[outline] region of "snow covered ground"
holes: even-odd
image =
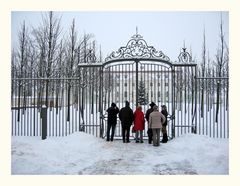
[[[229,174],[229,139],[215,139],[204,136],[190,134],[186,134],[172,140],[165,144],[160,144],[160,147],[154,147],[146,142],[145,140],[143,144],[136,144],[132,139],[131,143],[124,143],[120,140],[116,140],[112,142],[107,142],[103,139],[81,132],[78,132],[66,137],[53,137],[42,140],[38,137],[12,137],[12,163],[11,161],[12,174],[43,175],[49,174],[58,175],[118,175],[193,175],[198,174],[225,175]]]

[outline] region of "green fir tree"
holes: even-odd
[[[138,91],[138,103],[141,105],[146,105],[148,102],[146,91],[144,82],[142,80],[139,82]]]

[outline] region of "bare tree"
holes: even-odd
[[[15,73],[17,69],[16,69],[15,65],[16,66],[15,62],[16,64],[16,54],[14,48],[13,48],[11,52],[11,78],[14,78],[15,77]],[[13,98],[15,94],[14,83],[15,85],[14,81],[12,81],[11,86],[11,97]],[[12,101],[12,106],[15,105],[14,101],[13,103]]]
[[[206,42],[205,29],[204,27],[203,38],[202,54],[201,72],[201,76],[204,77],[205,77],[206,67]],[[203,117],[204,111],[204,84],[205,80],[201,80],[201,88],[200,86],[201,90],[201,117]]]
[[[210,98],[213,93],[212,90],[212,81],[213,81],[212,79],[208,79],[207,82],[207,87],[206,92],[208,96],[207,97],[207,109],[209,112],[210,108],[212,108],[212,100]],[[208,53],[207,61],[206,72],[206,77],[212,77],[212,71],[211,60],[209,54],[209,50]]]
[[[224,45],[225,41],[225,37],[223,31],[223,23],[222,18],[221,16],[220,29],[220,42],[218,50],[217,48],[216,61],[216,72],[218,77],[222,77],[223,71],[226,61],[224,59],[225,46]],[[220,103],[221,87],[221,80],[220,78],[217,82],[217,95],[216,116],[215,121],[218,122],[218,116]]]
[[[82,51],[79,53],[81,54],[79,59],[79,63],[78,64],[84,63],[85,64],[89,63],[88,62],[87,56],[89,52],[88,46],[89,48],[89,42],[92,37],[92,35],[88,34],[84,34],[83,39],[80,44],[79,47],[80,50],[78,51]],[[88,69],[84,68],[81,68],[79,74],[80,82],[80,86],[82,89],[82,99],[84,96],[84,90],[87,86],[88,82],[88,78],[86,78],[88,73]],[[82,100],[83,102],[83,99]]]
[[[55,77],[60,78],[63,76],[64,72],[63,58],[64,53],[63,40],[61,40],[59,45],[58,54],[57,65],[55,73]],[[62,81],[58,79],[56,82],[57,83],[56,86],[56,102],[55,107],[56,105],[56,112],[58,115],[59,100],[59,96],[62,91],[62,96],[64,91],[64,90],[62,86],[61,85]]]
[[[55,69],[58,56],[56,55],[57,53],[57,49],[59,44],[58,39],[59,41],[60,29],[60,18],[54,16],[53,12],[51,10],[49,13],[42,17],[42,25],[38,28],[34,29],[34,34],[36,41],[38,44],[40,48],[40,67],[41,71],[40,71],[45,78],[46,78],[45,91],[45,104],[48,108],[49,83],[49,79],[54,73],[54,69]]]
[[[17,56],[16,61],[13,61],[17,63],[13,66],[17,67],[15,69],[17,70],[16,75],[17,78],[22,78],[24,77],[26,73],[27,61],[27,56],[28,38],[28,32],[25,25],[25,21],[24,21],[21,27],[21,29],[18,35],[19,41],[19,48],[17,52]],[[20,115],[21,99],[21,92],[23,91],[24,96],[25,96],[25,92],[26,91],[21,89],[24,89],[24,81],[20,79],[20,80],[16,81],[18,82],[18,112],[17,121],[21,120],[20,119]]]
[[[37,28],[33,28],[33,34],[35,41],[35,47],[37,51],[38,55],[37,60],[37,67],[36,65],[37,70],[36,77],[39,78],[43,78],[45,77],[46,67],[47,46],[47,32],[48,31],[44,30],[43,26],[39,27],[41,28]],[[40,80],[37,84],[37,107],[40,108],[42,104],[44,87],[44,83],[41,81]],[[42,31],[39,29],[43,29]]]
[[[77,46],[77,34],[75,30],[75,21],[73,18],[72,24],[70,29],[69,38],[67,39],[66,50],[66,66],[65,64],[66,69],[67,83],[68,86],[67,91],[67,105],[68,109],[67,116],[67,121],[71,120],[70,119],[70,111],[71,93],[71,89],[73,85],[74,82],[71,80],[75,75],[77,67]]]
[[[34,44],[33,40],[30,37],[29,39],[27,51],[27,59],[28,57],[27,63],[28,61],[26,68],[26,76],[31,79],[36,75],[37,71],[35,67],[37,66],[37,52],[35,47]],[[35,88],[35,81],[31,81],[33,80],[29,81],[28,80],[27,87],[27,95],[32,96],[33,93],[35,98],[35,91],[33,91]],[[34,106],[35,104],[35,99],[34,100]]]
[[[225,42],[225,49],[226,47],[224,58],[225,65],[224,69],[224,73],[223,75],[227,77],[229,77],[229,48],[227,44]],[[228,105],[229,107],[228,103],[229,99],[229,84],[227,80],[224,85],[224,91],[226,91],[226,101],[225,99],[226,106],[226,110],[228,110]]]

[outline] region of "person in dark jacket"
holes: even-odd
[[[152,102],[149,104],[150,108],[146,111],[145,117],[149,125],[149,117],[150,115],[153,111],[153,106],[156,105],[154,102]],[[152,142],[152,137],[153,133],[152,135],[152,130],[148,125],[148,132],[147,130],[148,137],[148,141],[150,145]]]
[[[109,141],[110,139],[110,131],[111,129],[111,141],[113,141],[115,129],[117,122],[117,115],[119,112],[119,108],[115,105],[117,104],[113,103],[110,105],[112,106],[107,109],[108,115],[107,130],[107,141]]]
[[[130,128],[134,119],[133,111],[129,106],[129,102],[127,101],[126,100],[125,107],[122,108],[119,113],[119,118],[121,122],[122,127],[122,131],[123,143],[127,142],[128,144],[130,141],[129,142]]]
[[[167,118],[168,114],[166,105],[161,105],[161,110],[162,108],[161,112],[165,117],[166,119],[164,123],[162,125],[162,129],[163,137],[161,141],[163,143],[167,143],[168,139],[167,131],[166,127],[167,129]]]

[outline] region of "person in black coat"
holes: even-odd
[[[127,142],[127,143],[131,142],[129,140],[130,131],[130,128],[132,124],[132,123],[134,120],[133,110],[129,107],[129,103],[127,100],[126,103],[125,107],[122,108],[119,113],[119,118],[121,122],[122,127],[122,131],[123,143]]]
[[[115,105],[117,104],[113,103],[110,105],[112,106],[107,109],[108,115],[107,130],[107,141],[109,141],[110,139],[110,131],[111,129],[111,141],[113,141],[115,129],[117,122],[117,115],[119,112],[119,108]]]
[[[168,139],[167,131],[166,126],[167,128],[167,118],[168,114],[166,105],[161,105],[162,111],[161,109],[161,113],[165,116],[166,119],[162,126],[162,129],[163,137],[161,142],[163,143],[167,143]]]
[[[150,114],[154,111],[153,110],[154,105],[157,105],[153,102],[152,101],[149,105],[150,107],[146,112],[145,117],[148,123],[149,123],[149,118]],[[152,130],[148,125],[147,135],[148,133],[148,143],[151,144],[152,140],[153,132],[152,134]]]

